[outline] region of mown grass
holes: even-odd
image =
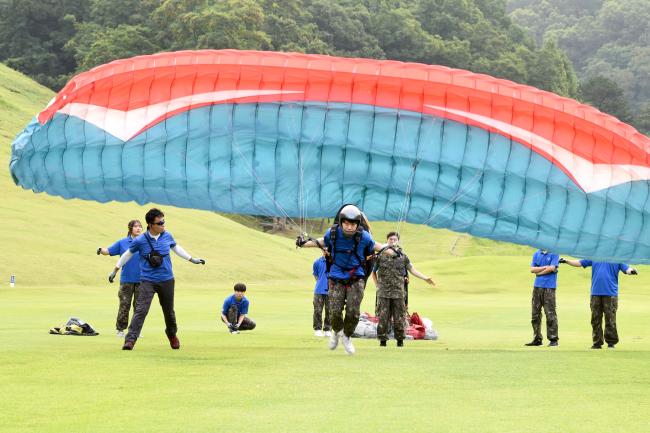
[[[340,350],[331,353],[311,332],[311,263],[318,251],[296,251],[290,239],[257,232],[213,213],[165,207],[169,229],[189,252],[207,258],[207,266],[196,266],[174,259],[177,279],[176,304],[182,350],[172,351],[165,341],[160,310],[155,302],[134,352],[121,352],[121,341],[113,336],[118,287],[105,281],[115,259],[95,256],[94,250],[124,235],[127,220],[142,216],[148,207],[121,203],[100,204],[34,194],[15,187],[6,170],[11,139],[46,104],[52,93],[0,65],[0,167],[0,246],[0,408],[0,432],[226,432],[348,432],[353,431],[408,432],[648,432],[650,331],[649,267],[640,267],[639,277],[622,276],[619,318],[620,346],[614,351],[590,351],[588,271],[563,267],[559,274],[558,307],[561,340],[559,349],[522,347],[531,338],[529,300],[532,279],[528,271],[531,250],[412,225],[402,226],[403,241],[416,267],[434,276],[438,284],[434,289],[417,280],[411,285],[411,308],[432,319],[441,336],[437,342],[409,342],[402,351],[393,345],[381,350],[375,341],[356,341],[358,354],[349,358]],[[231,337],[217,321],[219,306],[237,280],[248,283],[252,317],[260,324],[255,331]],[[47,335],[48,328],[63,324],[70,315],[83,318],[102,333],[98,337],[68,337]],[[363,306],[366,311],[373,311],[374,286],[369,284]],[[378,237],[396,225],[382,222],[373,224]],[[11,290],[8,284],[9,275],[16,274],[17,286]]]

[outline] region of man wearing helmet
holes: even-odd
[[[360,315],[360,305],[363,298],[366,280],[368,273],[365,268],[366,262],[366,257],[382,249],[383,245],[374,241],[370,233],[364,229],[363,224],[367,224],[365,217],[357,206],[349,204],[342,207],[335,219],[335,223],[325,234],[323,238],[305,240],[301,235],[296,242],[297,247],[318,247],[327,251],[329,264],[329,295],[331,322],[333,333],[329,342],[329,347],[332,351],[337,347],[340,339],[346,352],[350,355],[354,354],[355,350],[351,337],[358,323]],[[343,310],[345,306],[345,317],[343,317]]]

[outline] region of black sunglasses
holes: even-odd
[[[152,223],[152,224],[160,226],[165,225],[165,221],[164,220],[160,220],[162,221]]]

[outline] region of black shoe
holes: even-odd
[[[608,344],[608,349],[615,349],[615,345],[613,344]]]
[[[403,340],[397,340],[397,347],[403,347],[404,343],[403,344]]]
[[[602,348],[601,345],[597,345],[595,344],[591,346],[591,349],[600,349]]]
[[[541,340],[534,340],[529,343],[526,343],[525,346],[541,346],[543,344]]]
[[[387,345],[386,341],[384,340],[380,340],[380,347],[386,347]]]
[[[550,347],[557,347],[559,345],[557,341],[550,341],[548,345]]]

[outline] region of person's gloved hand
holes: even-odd
[[[631,275],[638,275],[638,271],[634,268],[632,268],[630,272]]]
[[[296,240],[296,246],[297,248],[301,248],[309,241],[305,240],[305,239],[303,235],[299,235]]]
[[[561,257],[559,260],[559,263],[567,263],[567,260],[566,259]]]
[[[194,257],[190,258],[190,262],[192,262],[194,264],[200,264],[204,265],[205,264],[205,260],[200,258],[192,258]]]
[[[101,253],[102,247],[99,247],[96,252],[97,255],[100,255]]]
[[[115,270],[114,269],[111,273],[110,275],[109,273],[108,279],[110,283],[113,283],[116,276],[117,271]]]

